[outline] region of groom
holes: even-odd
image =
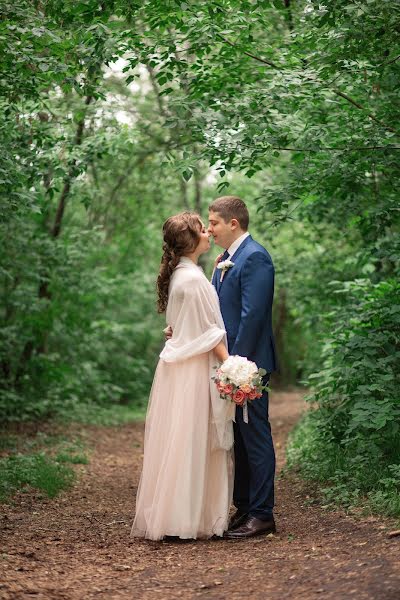
[[[217,291],[227,334],[229,354],[243,356],[256,363],[257,367],[265,369],[269,375],[277,366],[272,328],[272,308],[274,288],[274,267],[270,256],[264,247],[254,241],[248,232],[249,214],[246,205],[239,197],[225,196],[215,200],[209,207],[209,233],[214,237],[215,243],[226,250],[219,261],[230,260],[225,269],[216,267],[212,282]],[[231,519],[225,537],[232,539],[241,539],[276,531],[273,514],[274,492],[275,456],[268,414],[268,393],[264,392],[263,396],[250,402],[248,406],[248,423],[243,422],[243,407],[237,406],[234,427],[235,476],[233,501],[237,510]]]

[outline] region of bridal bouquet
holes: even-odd
[[[263,392],[268,387],[263,384],[262,378],[267,372],[263,369],[258,369],[257,365],[253,362],[244,357],[236,355],[234,356],[229,356],[219,368],[217,368],[216,377],[212,378],[215,382],[220,395],[223,398],[234,402],[240,406],[243,406],[243,416],[244,422],[248,423],[248,417],[247,402],[261,397]]]

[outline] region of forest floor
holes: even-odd
[[[1,511],[0,598],[6,600],[49,600],[123,599],[163,600],[201,598],[205,600],[236,599],[242,598],[269,600],[353,599],[396,600],[400,599],[400,538],[387,535],[394,524],[386,519],[328,510],[318,500],[313,486],[300,480],[294,473],[277,476],[276,517],[278,534],[241,541],[230,540],[175,542],[153,542],[129,538],[134,509],[134,499],[142,462],[143,423],[136,423],[117,427],[87,427],[84,432],[92,452],[89,465],[76,467],[80,473],[76,485],[53,500],[39,500],[35,492],[20,494]],[[301,394],[294,392],[272,394],[270,413],[278,461],[278,473],[283,467],[287,436],[304,408]]]

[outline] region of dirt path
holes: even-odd
[[[1,507],[0,598],[5,600],[44,599],[64,600],[97,599],[181,599],[202,598],[206,600],[250,598],[255,600],[346,599],[400,600],[400,538],[388,538],[388,522],[376,518],[356,519],[341,512],[328,512],[316,505],[308,506],[309,487],[292,476],[277,480],[277,535],[244,541],[152,542],[128,539],[133,515],[133,500],[140,471],[143,426],[139,424],[113,428],[90,428],[88,434],[95,447],[89,464],[76,487],[55,500],[38,502],[33,495],[21,495],[14,507]],[[286,437],[302,410],[302,398],[296,393],[276,393],[271,400],[271,417],[279,467],[283,464]]]

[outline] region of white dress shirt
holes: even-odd
[[[243,234],[233,242],[227,250],[229,255],[229,260],[237,250],[244,240],[250,235],[249,232],[246,232]]]
[[[229,255],[227,259],[230,259],[239,247],[244,240],[250,235],[249,232],[245,232],[245,233],[235,240],[227,250],[227,251]],[[215,272],[216,268],[214,267],[211,277],[211,282],[212,282]],[[221,282],[223,277],[221,273]]]

